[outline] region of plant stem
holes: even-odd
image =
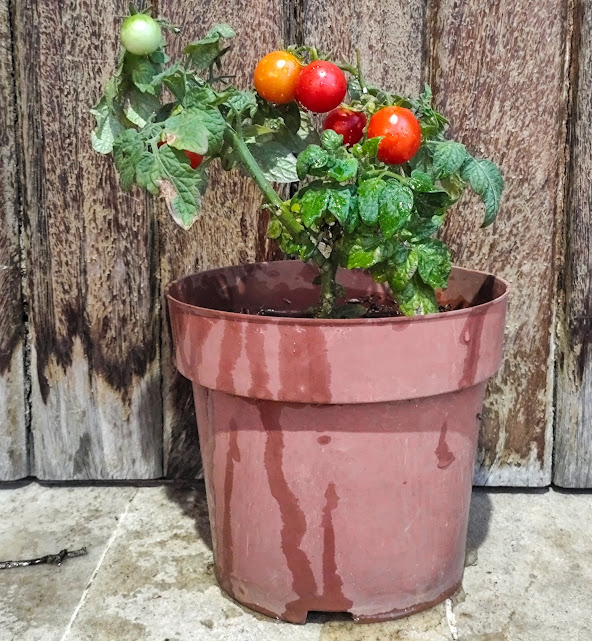
[[[338,261],[332,256],[320,265],[320,279],[321,293],[319,309],[317,317],[322,318],[333,318],[334,316],[337,294],[337,289],[336,276],[338,265]]]
[[[225,138],[237,153],[247,171],[256,183],[266,199],[275,209],[275,213],[284,227],[297,243],[306,246],[311,246],[311,242],[306,233],[304,228],[294,217],[265,176],[241,136],[228,126],[225,133]]]

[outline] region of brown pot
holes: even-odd
[[[190,275],[171,284],[168,294],[178,369],[193,382],[205,476],[217,578],[226,592],[250,608],[290,622],[305,622],[309,611],[350,612],[358,622],[396,618],[428,607],[452,595],[462,581],[471,487],[480,416],[487,379],[495,373],[501,361],[508,283],[481,272],[455,268],[439,303],[466,301],[470,308],[423,317],[331,320],[259,316],[238,313],[245,308],[306,309],[317,301],[318,289],[311,284],[317,268],[291,260],[226,268]],[[362,271],[343,271],[338,276],[351,298],[385,290]]]

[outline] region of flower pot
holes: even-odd
[[[217,576],[221,587],[239,602],[255,610],[290,622],[305,622],[308,611],[350,612],[356,621],[374,621],[399,617],[431,606],[452,594],[462,581],[473,468],[486,381],[498,370],[501,359],[508,286],[504,281],[484,273],[454,268],[448,289],[440,294],[440,304],[464,305],[468,308],[424,317],[330,320],[250,315],[239,312],[263,307],[285,312],[305,309],[317,301],[318,289],[311,284],[317,268],[291,260],[218,269],[189,276],[173,283],[167,290],[178,370],[193,381]],[[365,272],[342,270],[338,279],[351,297],[386,293]]]

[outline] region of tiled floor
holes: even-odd
[[[592,494],[569,494],[556,491],[512,492],[475,491],[473,497],[467,562],[463,590],[449,601],[426,612],[402,620],[379,624],[355,624],[338,616],[315,615],[304,627],[272,620],[241,607],[220,591],[214,578],[204,490],[201,484],[190,487],[52,487],[33,484],[0,489],[0,560],[29,557],[87,546],[89,554],[62,564],[0,571],[0,641],[435,641],[592,641]]]

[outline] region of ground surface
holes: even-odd
[[[397,621],[379,624],[355,624],[338,616],[313,615],[305,626],[287,624],[256,615],[235,603],[219,590],[214,577],[203,486],[185,487],[52,487],[33,484],[0,489],[0,560],[38,556],[68,548],[88,547],[89,555],[67,561],[61,566],[41,566],[0,571],[0,641],[460,641],[592,641],[592,494],[568,494],[551,490],[525,493],[474,491],[464,588],[451,600],[424,613]]]

